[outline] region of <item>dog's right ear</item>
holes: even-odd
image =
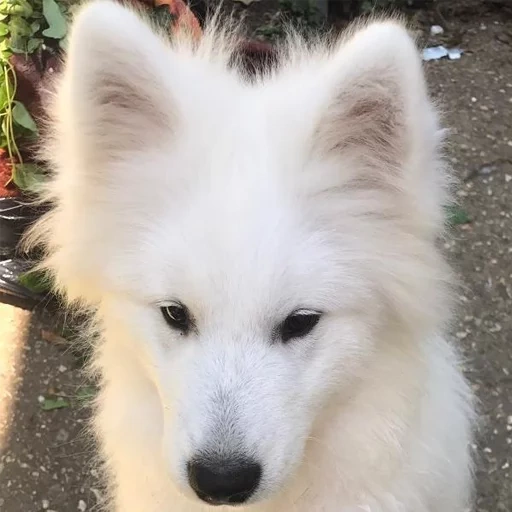
[[[25,238],[25,247],[42,246],[47,255],[40,267],[50,272],[56,287],[71,301],[81,300],[96,304],[100,296],[99,290],[108,288],[120,273],[118,259],[112,265],[109,256],[121,246],[124,253],[134,250],[125,248],[142,237],[137,228],[152,202],[155,190],[160,190],[154,178],[162,175],[161,168],[149,155],[162,154],[178,132],[178,99],[180,95],[175,89],[176,83],[185,90],[190,84],[178,54],[135,12],[111,1],[96,0],[81,9],[76,16],[69,37],[69,47],[63,73],[58,79],[53,101],[48,106],[49,129],[41,145],[41,157],[46,159],[53,175],[44,189],[42,198],[53,204],[52,211],[36,224]],[[153,164],[143,167],[150,159]]]
[[[164,41],[136,13],[113,2],[102,0],[86,5],[77,15],[70,35],[68,58],[58,101],[60,128],[75,134],[69,138],[77,143],[72,152],[89,165],[102,167],[133,150],[164,141],[175,127],[176,112],[172,108],[170,85],[165,70],[172,66],[172,53]]]

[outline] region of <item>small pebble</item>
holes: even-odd
[[[56,438],[57,442],[61,443],[65,443],[69,438],[69,432],[68,432],[64,429],[60,429],[57,434]]]

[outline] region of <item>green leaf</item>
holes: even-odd
[[[38,130],[34,120],[24,105],[20,101],[15,101],[13,111],[13,118],[16,123],[26,129],[34,133],[38,133]]]
[[[18,34],[13,33],[9,41],[10,50],[14,53],[19,54],[27,54],[27,45],[28,39],[25,37]]]
[[[3,136],[6,137],[9,132],[9,120],[7,115],[4,115],[2,119],[1,130]]]
[[[7,23],[1,22],[0,23],[0,37],[2,37],[6,35],[10,32],[9,26]]]
[[[61,397],[53,398],[45,398],[41,403],[41,408],[45,411],[50,411],[58,409],[66,408],[70,406],[70,403]]]
[[[32,36],[32,29],[29,23],[21,16],[17,15],[18,16],[11,16],[9,22],[10,38],[8,42],[11,51],[15,53],[27,53],[28,38]]]
[[[39,31],[41,26],[41,24],[37,21],[35,21],[30,24],[30,27],[33,35]]]
[[[11,33],[20,36],[32,36],[32,30],[31,26],[23,17],[19,16],[12,16],[9,20],[9,28]]]
[[[28,40],[27,47],[27,52],[29,53],[33,53],[43,44],[44,40],[40,38],[32,38]]]
[[[447,220],[449,224],[454,226],[457,225],[467,224],[471,222],[469,215],[461,208],[456,205],[449,205],[446,209]]]
[[[10,42],[7,38],[0,41],[0,60],[8,60],[12,53],[10,46]]]
[[[58,4],[57,4],[55,0],[43,0],[43,14],[49,26],[43,33],[44,36],[56,39],[61,39],[67,34],[67,23]]]
[[[13,173],[12,178],[14,182],[20,190],[31,193],[38,192],[45,181],[45,177],[40,168],[35,164],[25,163],[23,164],[17,164],[13,169]]]
[[[97,390],[95,387],[91,386],[84,386],[80,388],[79,388],[76,395],[76,398],[81,401],[86,402],[90,401],[95,398],[97,394]]]
[[[161,6],[156,6],[150,10],[150,16],[152,21],[158,26],[168,30],[168,28],[175,19],[175,15],[173,15],[168,5],[159,5]]]
[[[2,73],[1,77],[0,88],[0,112],[4,112],[10,102],[10,99],[8,95],[8,90],[12,92],[13,89],[11,80],[9,76]],[[7,89],[6,85],[10,86]],[[8,80],[8,85],[7,83]]]
[[[44,272],[33,270],[21,274],[18,278],[18,282],[23,286],[36,293],[43,293],[49,291],[51,287],[50,282],[47,275]]]
[[[27,0],[17,0],[15,1],[4,1],[0,3],[0,14],[5,15],[19,15],[28,18],[32,16],[33,12],[33,8]]]

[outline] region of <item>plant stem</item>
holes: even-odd
[[[5,81],[5,85],[7,97],[7,103],[5,115],[6,116],[2,124],[5,124],[5,134],[6,138],[8,155],[11,162],[12,168],[11,177],[6,184],[7,185],[12,181],[16,168],[15,156],[17,158],[19,164],[23,163],[22,158],[15,140],[13,121],[12,105],[14,101],[17,88],[17,79],[15,71],[11,63],[5,59],[2,64]],[[13,84],[12,92],[9,77],[12,76]]]

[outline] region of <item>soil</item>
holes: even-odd
[[[506,512],[512,510],[512,274],[512,13],[509,2],[499,0],[483,1],[468,0],[437,2],[439,8],[414,14],[427,42],[429,25],[442,25],[446,33],[429,43],[441,42],[465,50],[460,60],[443,60],[426,63],[426,69],[432,94],[445,110],[445,123],[451,130],[448,156],[460,181],[457,194],[460,203],[471,219],[470,223],[454,227],[444,246],[461,280],[459,315],[452,333],[465,354],[465,370],[479,399],[481,421],[477,440],[472,448],[477,462],[476,478],[477,488],[475,512]],[[53,321],[38,312],[29,312],[0,304],[0,510],[7,512],[65,512],[92,510],[101,502],[101,488],[96,474],[90,465],[92,450],[83,432],[89,410],[71,400],[71,406],[51,411],[43,411],[39,397],[62,394],[73,397],[85,382],[75,356],[45,331]],[[251,5],[247,11],[250,30],[265,23],[270,12],[275,12],[276,1],[262,0]]]
[[[0,149],[0,198],[7,197],[14,197],[20,194],[19,193],[16,188],[9,183],[11,177],[12,171],[11,164],[8,158],[7,154],[4,150]]]

